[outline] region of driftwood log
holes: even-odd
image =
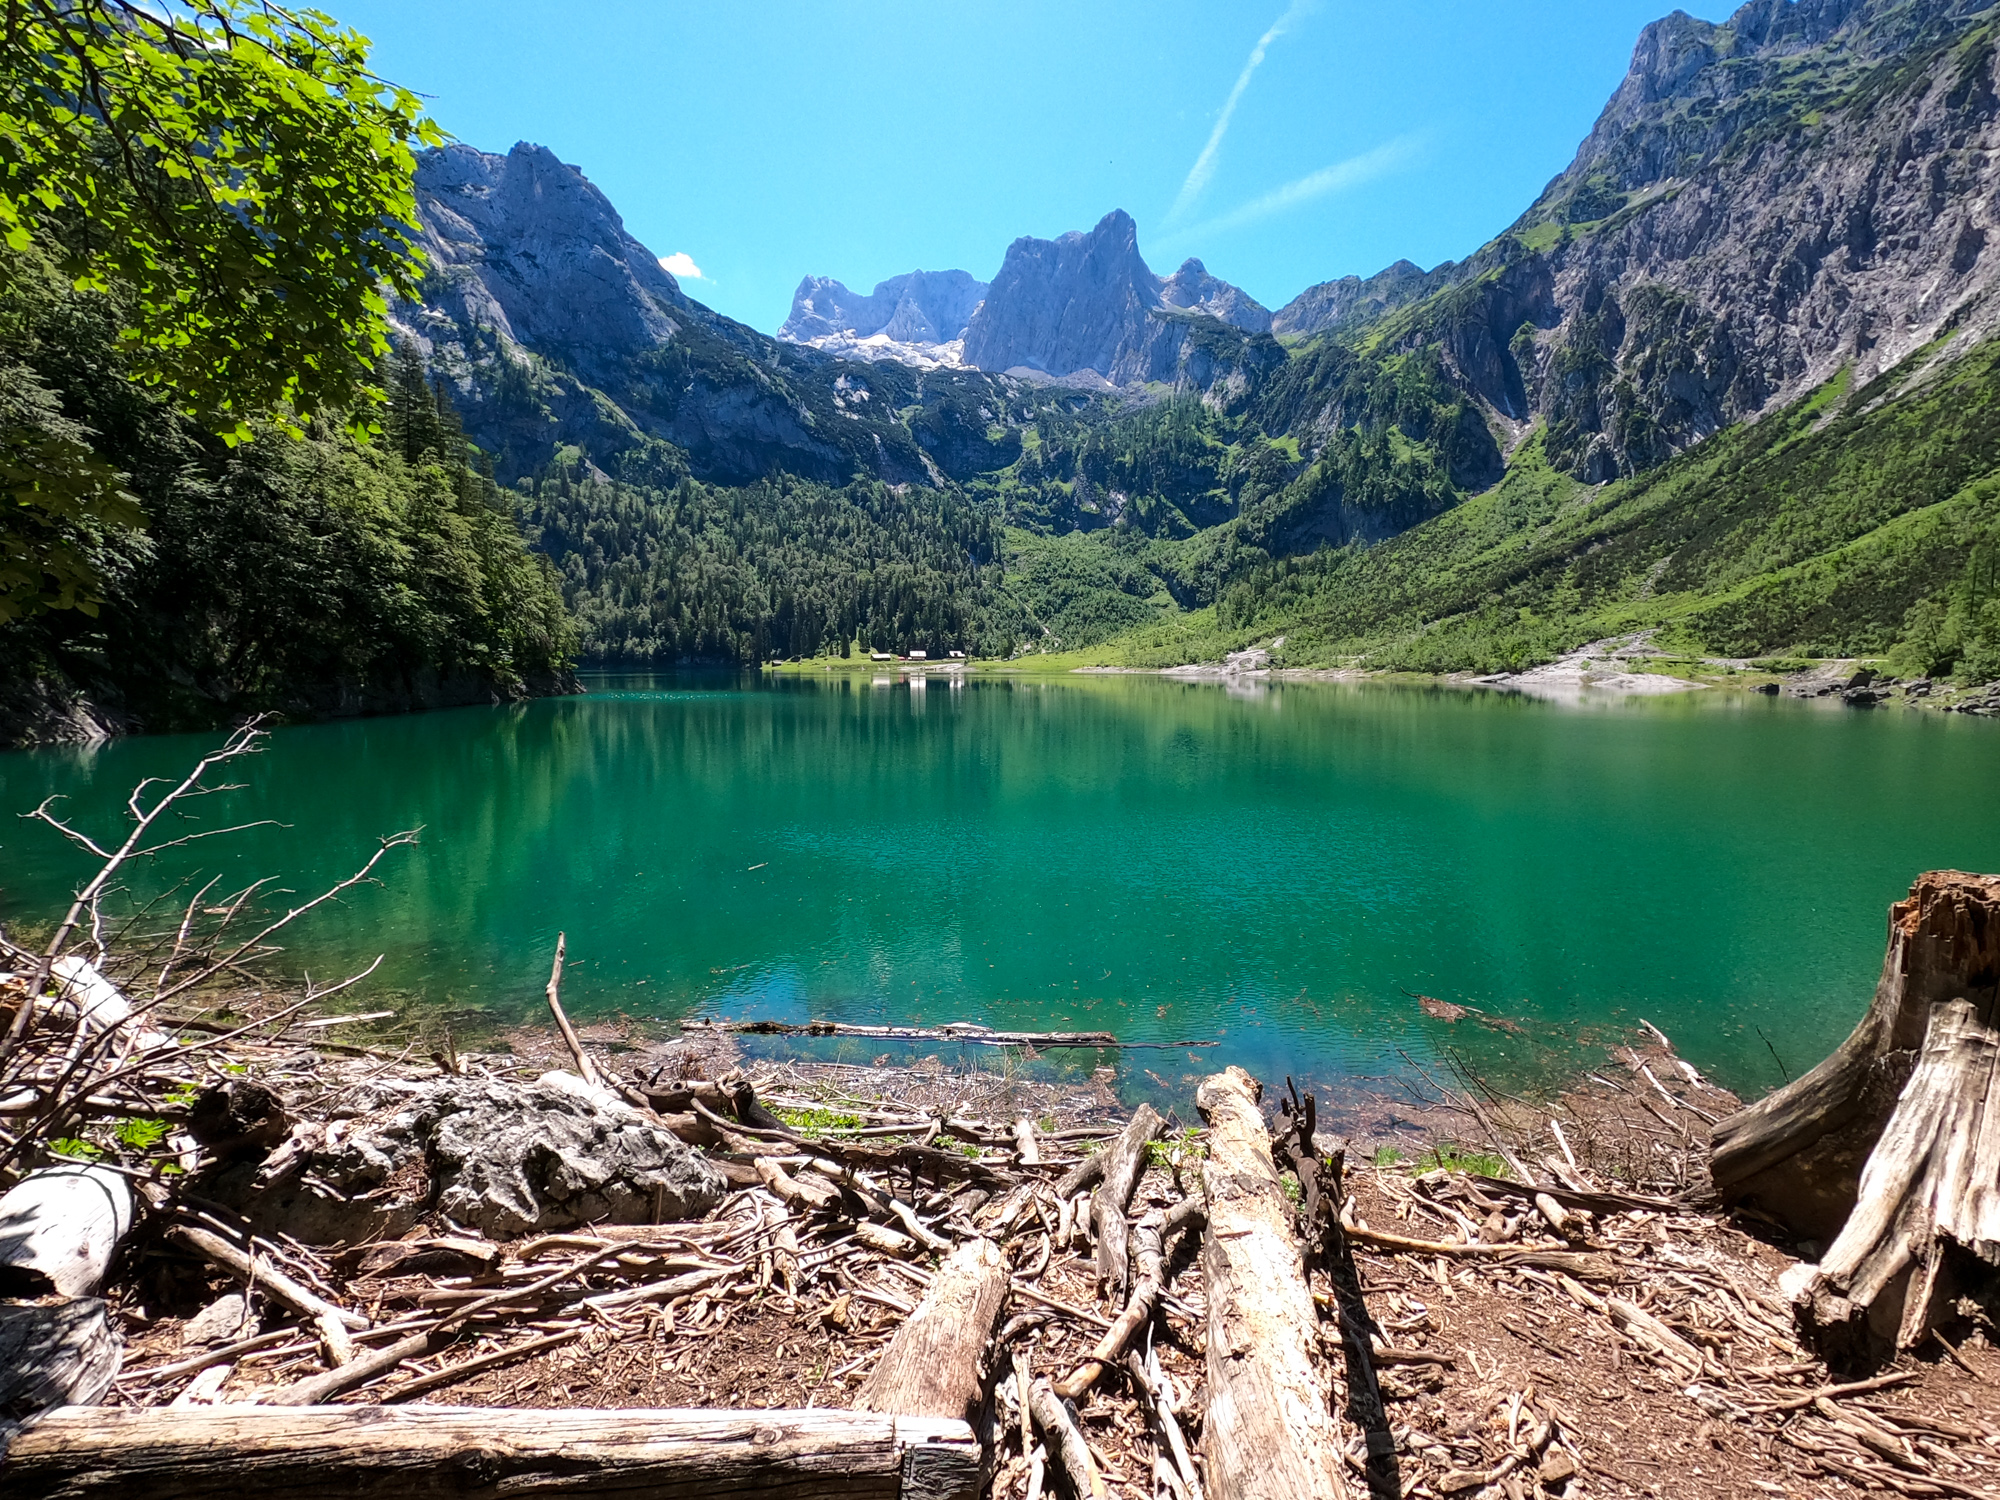
[[[0,1297],[38,1297],[53,1293],[71,1297],[91,1295],[102,1285],[119,1241],[132,1229],[136,1201],[125,1178],[100,1166],[56,1166],[30,1174],[0,1198]]]
[[[1007,1294],[1009,1274],[1006,1260],[997,1245],[984,1238],[964,1242],[945,1259],[913,1314],[904,1322],[857,1394],[855,1410],[956,1418],[972,1423],[983,1403],[984,1377],[982,1362]]]
[[[739,1497],[836,1495],[894,1500],[969,1500],[976,1494],[981,1452],[970,1428],[959,1421],[837,1411],[507,1410],[418,1406],[273,1408],[236,1406],[174,1409],[60,1409],[28,1422],[14,1435],[0,1462],[0,1490],[12,1500],[188,1500],[228,1493],[234,1500],[366,1496],[371,1500],[436,1500],[440,1497],[530,1494],[540,1497],[616,1494],[631,1500],[703,1500],[721,1494]]]
[[[120,1368],[124,1344],[96,1293],[104,1282],[119,1245],[134,1225],[135,1200],[126,1179],[99,1166],[63,1165],[32,1173],[0,1198],[0,1297],[43,1299],[37,1303],[0,1306],[0,1421],[15,1420],[52,1406],[94,1404],[109,1389]]]
[[[1329,1406],[1330,1374],[1318,1362],[1319,1327],[1290,1208],[1274,1167],[1271,1142],[1258,1104],[1260,1085],[1233,1066],[1202,1081],[1195,1099],[1211,1130],[1202,1175],[1208,1225],[1201,1261],[1208,1305],[1207,1372],[1209,1403],[1201,1440],[1209,1495],[1219,1500],[1346,1500],[1347,1490],[1338,1431]]]
[[[1914,1345],[1930,1332],[1959,1268],[2000,1267],[2000,878],[1947,871],[1924,874],[1891,912],[1887,955],[1871,1007],[1845,1043],[1813,1072],[1715,1126],[1710,1171],[1719,1195],[1769,1213],[1803,1236],[1831,1242],[1816,1273],[1799,1290],[1800,1310],[1828,1353],[1845,1361]]]

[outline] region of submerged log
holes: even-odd
[[[1886,957],[1872,1004],[1849,1038],[1824,1062],[1796,1081],[1716,1124],[1711,1135],[1710,1175],[1716,1191],[1726,1202],[1746,1204],[1771,1215],[1801,1236],[1828,1242],[1839,1232],[1856,1206],[1863,1169],[1915,1069],[1934,1007],[1961,998],[1971,1003],[1980,1022],[1992,1028],[2000,995],[2000,877],[1941,871],[1920,876],[1907,899],[1891,907]]]
[[[1007,1262],[991,1240],[975,1239],[958,1246],[943,1262],[914,1313],[902,1325],[858,1393],[853,1409],[976,1420],[984,1388],[982,1361],[1005,1300],[1009,1279]]]
[[[1003,1032],[975,1023],[949,1023],[940,1027],[913,1027],[886,1025],[857,1025],[819,1021],[793,1023],[765,1020],[733,1022],[688,1020],[681,1022],[682,1031],[703,1030],[741,1034],[828,1037],[850,1037],[929,1042],[938,1041],[1009,1047],[1053,1048],[1160,1049],[1216,1046],[1216,1040],[1185,1040],[1165,1042],[1127,1042],[1108,1032]]]
[[[372,1500],[429,1500],[458,1495],[530,1494],[545,1497],[615,1494],[638,1500],[693,1500],[723,1494],[740,1497],[831,1495],[899,1500],[973,1500],[981,1457],[971,1429],[957,1420],[833,1411],[509,1410],[418,1406],[271,1408],[235,1406],[173,1409],[60,1409],[28,1422],[13,1438],[0,1462],[0,1490],[12,1500],[188,1500],[228,1493],[235,1500],[300,1500],[367,1495]]]
[[[1209,1229],[1201,1257],[1207,1301],[1207,1378],[1210,1396],[1201,1441],[1209,1494],[1217,1500],[1344,1500],[1348,1494],[1338,1430],[1330,1410],[1330,1377],[1316,1360],[1320,1330],[1290,1207],[1274,1167],[1271,1144],[1258,1104],[1260,1085],[1233,1066],[1202,1081],[1195,1099],[1210,1127],[1208,1157],[1201,1166]]]

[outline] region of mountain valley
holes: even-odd
[[[1675,13],[1642,31],[1625,78],[1572,160],[1513,224],[1460,261],[1319,282],[1272,312],[1192,258],[1162,277],[1143,258],[1135,219],[1115,208],[1090,229],[1008,245],[990,281],[963,270],[907,272],[863,292],[807,275],[776,338],[714,312],[690,295],[580,169],[527,142],[500,156],[455,143],[417,152],[414,185],[422,287],[390,305],[392,328],[478,454],[470,460],[560,591],[582,663],[652,665],[926,649],[1067,663],[1168,667],[1284,640],[1274,663],[1488,671],[1531,666],[1618,630],[1650,630],[1664,647],[1744,658],[1889,656],[1913,673],[2000,676],[1995,387],[2000,8],[1965,0],[1752,0],[1721,25]],[[107,695],[98,634],[31,623],[37,669]]]
[[[455,146],[424,156],[418,174],[432,268],[423,303],[401,314],[506,481],[539,494],[566,463],[574,483],[657,494],[680,483],[924,487],[982,517],[993,546],[960,638],[877,637],[886,644],[1103,652],[1151,661],[1285,633],[1288,661],[1374,658],[1474,667],[1532,659],[1592,627],[1564,610],[1528,631],[1432,627],[1468,612],[1452,589],[1371,614],[1372,580],[1476,496],[1489,511],[1527,488],[1562,488],[1590,516],[1612,516],[1719,435],[1810,403],[1809,448],[1831,424],[1881,426],[1939,381],[1981,406],[1988,386],[1964,374],[1996,322],[1989,234],[1996,140],[1993,12],[1964,0],[1757,0],[1719,27],[1676,14],[1645,29],[1623,84],[1572,162],[1513,226],[1462,262],[1324,282],[1272,313],[1192,260],[1164,279],[1145,264],[1131,216],[1115,210],[1089,231],[1010,245],[990,284],[964,271],[909,273],[863,294],[808,276],[775,341],[709,312],[687,296],[580,174],[527,145],[500,159]],[[1904,616],[1973,557],[1950,549],[1870,607],[1866,626],[1805,633],[1783,617],[1732,639],[1747,653],[1888,651]],[[1823,567],[1917,503],[1911,495],[1856,510],[1848,529],[1807,524],[1811,495],[1742,524],[1764,542],[1745,555],[1803,561],[1766,531],[1810,539]],[[1708,596],[1672,548],[1626,540],[1617,580],[1592,560],[1593,595]],[[738,609],[738,658],[840,649],[839,641],[758,628]],[[1608,540],[1589,524],[1565,528],[1567,568]],[[634,559],[605,552],[576,586],[589,593]],[[567,531],[540,539],[573,580]],[[1701,640],[1711,614],[1694,608],[1673,627]],[[592,653],[628,660],[633,648],[585,634]]]

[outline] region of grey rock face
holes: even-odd
[[[1088,233],[1073,231],[1054,240],[1017,238],[964,333],[965,363],[990,371],[1021,370],[1060,378],[1089,371],[1116,385],[1153,381],[1202,384],[1189,370],[1190,359],[1214,364],[1216,351],[1196,336],[1205,322],[1250,335],[1268,334],[1271,314],[1238,289],[1209,275],[1198,260],[1188,260],[1170,280],[1155,277],[1138,251],[1136,223],[1123,210],[1113,210]],[[1222,368],[1235,368],[1233,358],[1225,355]]]
[[[832,336],[864,339],[879,335],[894,343],[910,345],[942,344],[961,338],[972,313],[986,294],[987,285],[962,270],[931,272],[919,270],[878,283],[871,294],[857,294],[836,279],[806,276],[795,293],[790,314],[777,337],[799,343],[813,343]]]
[[[575,168],[559,162],[549,150],[523,141],[502,158],[459,144],[420,154],[415,180],[422,244],[430,259],[424,302],[459,322],[489,328],[534,351],[563,354],[571,365],[589,372],[612,358],[645,353],[670,343],[689,302],[655,255],[628,233],[610,201]]]
[[[1448,262],[1428,275],[1406,258],[1365,279],[1352,275],[1312,286],[1271,316],[1271,332],[1282,334],[1310,335],[1368,321],[1424,295],[1446,281],[1455,265]]]
[[[350,1191],[386,1182],[414,1158],[424,1161],[438,1208],[452,1219],[494,1238],[509,1238],[591,1222],[640,1223],[699,1217],[720,1202],[727,1188],[723,1178],[696,1150],[625,1105],[587,1098],[548,1077],[526,1086],[490,1079],[445,1078],[427,1086],[373,1125],[354,1134],[329,1169],[329,1177]]]
[[[1991,295],[2000,266],[1988,248],[2000,175],[2000,85],[1993,48],[1959,46],[1973,0],[1756,0],[1719,28],[1677,13],[1645,30],[1626,79],[1572,162],[1510,233],[1452,272],[1452,293],[1427,303],[1404,345],[1438,344],[1452,373],[1509,423],[1545,422],[1549,459],[1575,476],[1595,483],[1647,469],[1726,426],[1797,398],[1851,364],[1854,388],[1955,328],[1959,350],[2000,327],[2000,300]]]

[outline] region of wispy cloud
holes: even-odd
[[[1415,158],[1423,143],[1422,135],[1405,135],[1367,152],[1338,162],[1285,184],[1226,213],[1163,237],[1164,244],[1232,230],[1286,211],[1329,194],[1350,189],[1393,172]]]
[[[678,278],[691,279],[704,281],[708,280],[690,255],[684,252],[676,252],[658,259],[662,268]]]
[[[1199,197],[1213,176],[1218,152],[1238,104],[1262,62],[1271,43],[1284,34],[1296,21],[1313,8],[1315,0],[1292,0],[1290,6],[1257,41],[1224,104],[1206,143],[1189,172],[1166,219],[1169,224],[1181,219]]]

